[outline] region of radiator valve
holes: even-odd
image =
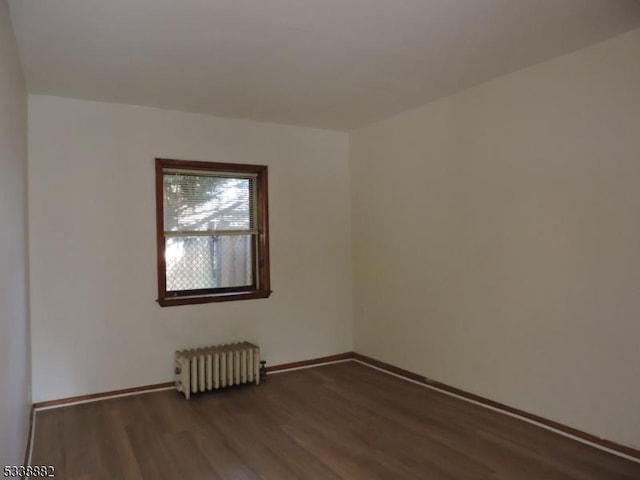
[[[260,381],[266,381],[267,377],[266,365],[266,361],[262,360],[260,362],[260,371],[259,369],[260,375]]]

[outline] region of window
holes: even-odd
[[[269,297],[270,293],[269,270],[267,166],[156,159],[157,256],[158,272],[158,301],[161,306],[167,306]]]

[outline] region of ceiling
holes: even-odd
[[[29,91],[35,93],[150,106],[338,130],[350,130],[469,87],[489,79],[595,43],[640,26],[640,3],[636,0],[8,0]]]

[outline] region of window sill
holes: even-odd
[[[236,292],[220,294],[177,297],[163,298],[156,300],[161,307],[196,304],[231,301],[256,299],[261,298],[267,298],[273,293],[269,290],[260,291],[240,292]]]

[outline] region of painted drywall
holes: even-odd
[[[27,97],[15,40],[6,1],[0,0],[0,317],[0,412],[0,466],[22,464],[26,443],[30,405],[30,368],[27,275],[27,196],[26,192],[27,146]]]
[[[353,132],[351,139],[351,155],[354,285],[354,350],[448,384],[636,448],[640,447],[640,264],[640,29],[605,42],[518,72]]]
[[[189,113],[43,96],[29,96],[29,183],[32,329],[34,402],[170,381],[173,374],[173,354],[176,349],[245,340],[260,344],[265,361],[272,365],[329,355],[352,350],[350,202],[348,171],[348,135],[341,133],[264,123],[224,119]],[[269,165],[269,189],[272,297],[264,299],[161,308],[156,303],[156,267],[154,157]]]

